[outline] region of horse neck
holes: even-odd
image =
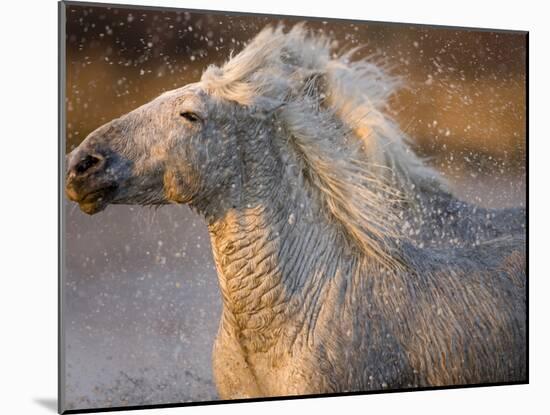
[[[338,273],[344,244],[338,244],[338,235],[332,235],[320,213],[317,203],[298,181],[296,169],[272,152],[252,151],[243,166],[243,182],[231,187],[236,190],[229,209],[210,222],[209,228],[224,306],[223,325],[236,333],[244,347],[249,350],[263,350],[276,342],[284,329],[286,339],[293,337],[288,334],[289,327],[300,327],[322,302],[316,301],[327,281]],[[251,143],[262,147],[268,143]]]

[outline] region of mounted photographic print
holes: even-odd
[[[527,337],[527,32],[390,23],[74,2],[60,2],[60,265],[59,412],[176,406],[187,404],[339,395],[528,382]]]

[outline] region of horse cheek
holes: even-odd
[[[198,184],[196,178],[195,181],[190,173],[185,171],[171,170],[167,170],[164,175],[163,179],[165,196],[167,200],[177,203],[188,203],[191,201],[198,191]]]

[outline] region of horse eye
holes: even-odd
[[[181,116],[187,120],[187,121],[194,122],[200,121],[200,117],[198,117],[195,113],[191,112],[183,111],[185,112],[181,112],[180,115]]]

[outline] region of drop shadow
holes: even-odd
[[[57,399],[53,398],[36,398],[38,399],[34,399],[34,402],[49,410],[55,412],[53,413],[57,413],[58,408],[57,405]]]

